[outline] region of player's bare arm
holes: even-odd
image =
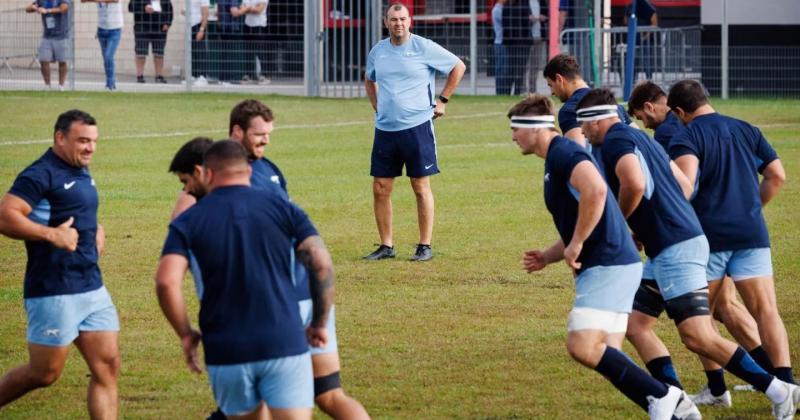
[[[670,161],[670,168],[672,171],[673,176],[676,180],[681,188],[682,191],[685,198],[689,199],[693,192],[693,185],[686,176],[677,165],[674,161]]]
[[[675,159],[674,162],[685,176],[691,186],[693,191],[699,166],[699,160],[696,156],[689,154],[685,154]]]
[[[32,210],[31,206],[27,202],[13,194],[7,193],[0,201],[0,233],[14,239],[34,241],[47,241],[59,248],[72,252],[76,250],[78,239],[78,231],[71,226],[74,220],[72,216],[57,227],[50,227],[32,221],[28,217]]]
[[[105,247],[106,236],[104,227],[98,223],[96,234],[96,246],[99,257],[104,253]]]
[[[645,191],[645,178],[638,159],[635,154],[629,153],[619,159],[615,168],[615,172],[619,180],[620,184],[618,198],[619,206],[623,216],[627,219],[635,210],[639,206]]]
[[[185,355],[188,368],[192,371],[198,373],[202,372],[197,354],[197,347],[199,343],[200,333],[191,327],[181,289],[184,276],[188,267],[188,260],[184,256],[176,254],[168,254],[161,257],[156,275],[156,292],[162,311],[181,341],[181,345]]]
[[[307,331],[309,341],[312,346],[324,346],[327,342],[327,332],[325,327],[330,308],[334,301],[334,271],[331,257],[321,238],[317,236],[310,236],[301,242],[296,249],[298,258],[308,270],[309,278],[309,285],[313,303],[312,321]]]
[[[776,196],[783,185],[785,183],[786,177],[785,171],[780,160],[776,159],[768,164],[762,173],[763,178],[760,184],[760,195],[762,206],[766,205]]]
[[[601,219],[604,210],[607,191],[606,183],[593,163],[587,160],[582,162],[575,166],[570,177],[570,183],[581,194],[578,206],[578,215],[574,232],[571,241],[564,250],[564,257],[568,265],[574,269],[580,269],[581,263],[577,261],[584,243]]]

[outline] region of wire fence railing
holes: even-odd
[[[121,0],[116,4],[72,0],[37,0],[50,5],[65,1],[70,5],[66,89],[97,90],[111,87],[128,91],[235,91],[330,96],[364,96],[363,81],[367,55],[373,44],[387,35],[381,19],[387,0]],[[413,21],[412,32],[433,40],[460,57],[468,66],[458,93],[513,94],[548,90],[541,71],[552,52],[548,50],[548,2],[518,2],[502,11],[493,1],[409,2]],[[636,43],[628,43],[626,27],[566,29],[558,36],[561,50],[575,55],[581,65],[584,79],[591,84],[619,90],[624,82],[625,54],[636,53],[634,80],[650,79],[667,86],[682,78],[701,79],[712,94],[719,94],[722,84],[721,48],[702,44],[703,27],[664,28],[639,26]],[[0,90],[46,90],[43,80],[39,52],[46,20],[38,13],[25,12],[31,0],[4,0],[0,6]],[[729,47],[728,78],[731,96],[764,95],[800,97],[800,47]],[[58,81],[58,65],[51,65],[51,80]]]

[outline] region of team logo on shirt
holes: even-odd
[[[273,183],[280,184],[280,181],[278,176],[276,175],[272,175],[270,178],[270,179]]]
[[[550,181],[550,177],[549,173],[545,173],[544,178],[544,182],[548,182]]]
[[[94,180],[92,177],[91,181],[91,185],[94,186],[96,185]]]
[[[75,185],[76,181],[71,181],[73,182],[65,183],[64,184],[64,188],[65,190],[69,190],[71,188]]]

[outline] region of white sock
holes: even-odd
[[[774,403],[780,403],[786,400],[787,397],[789,397],[789,392],[788,387],[784,386],[784,383],[776,378],[775,378],[770,384],[765,392],[768,398]]]

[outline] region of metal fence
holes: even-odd
[[[637,27],[637,38],[633,45],[633,50],[635,55],[634,80],[651,80],[667,86],[679,80],[689,78],[702,78],[702,61],[701,26],[673,28],[660,28],[649,26]],[[593,29],[581,28],[562,31],[560,42],[563,51],[575,55],[581,64],[584,80],[596,86],[602,86],[619,89],[624,85],[626,54],[631,53],[631,45],[628,41],[627,27],[614,27],[610,28]]]
[[[145,6],[154,4],[154,0],[120,0],[122,19],[121,37],[113,60],[116,88],[128,91],[235,91],[345,97],[364,96],[363,78],[369,49],[386,34],[381,15],[389,0],[156,0],[161,11],[145,11]],[[532,91],[547,92],[541,71],[548,57],[548,2],[521,1],[499,12],[492,0],[431,0],[409,2],[413,18],[412,32],[435,41],[461,58],[469,68],[457,92],[464,94],[517,94]],[[615,27],[598,29],[574,28],[560,32],[560,48],[576,56],[589,84],[619,89],[623,84],[625,55],[632,50],[637,54],[635,79],[652,79],[666,86],[681,78],[701,78],[712,94],[720,94],[722,83],[721,48],[701,45],[702,26],[675,28],[638,27],[638,42],[627,43],[627,28]],[[762,95],[800,96],[800,47],[729,47],[728,83],[731,96]],[[44,22],[38,14],[24,12],[31,0],[3,0],[0,4],[0,89],[45,89],[37,56]],[[100,90],[109,85],[98,30],[104,6],[90,1],[71,0],[67,89]],[[527,14],[524,20],[503,17],[510,12]],[[208,19],[203,18],[203,5],[208,4]],[[52,66],[53,80],[57,80],[57,66]],[[587,13],[584,7],[575,14]],[[589,24],[584,20],[575,25]]]

